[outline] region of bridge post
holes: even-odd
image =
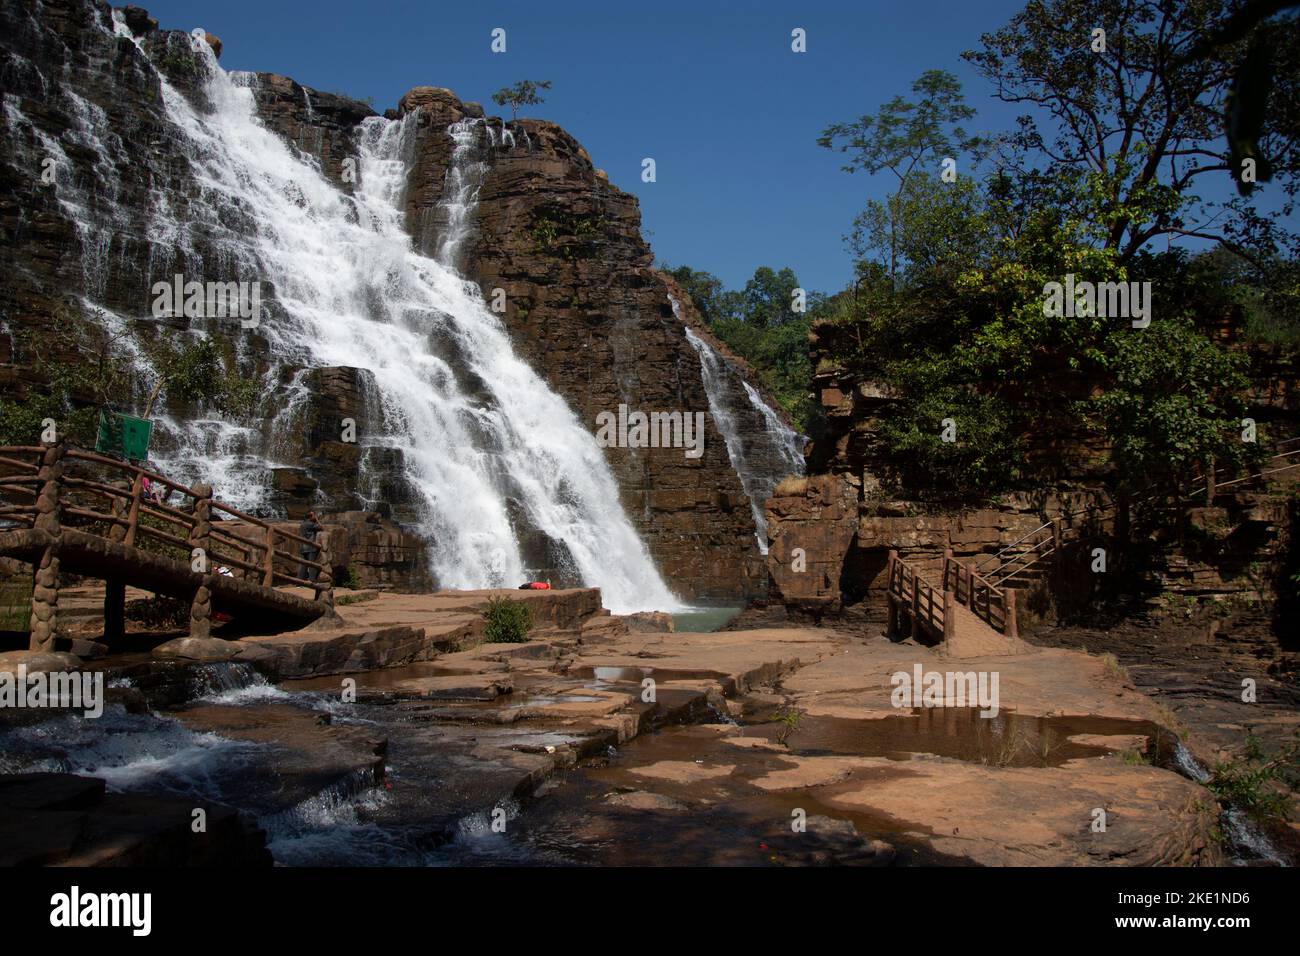
[[[1213,507],[1216,493],[1215,470],[1215,461],[1213,456],[1209,456],[1205,465],[1206,481],[1206,494],[1205,505],[1208,509]]]
[[[207,558],[210,546],[209,540],[211,532],[211,508],[213,493],[212,485],[200,482],[193,487],[192,492],[194,498],[193,523],[188,537],[191,549],[199,549],[203,552],[204,566],[207,566]]]
[[[956,594],[953,590],[946,588],[944,592],[944,604],[943,639],[946,643],[955,636],[956,624],[955,608],[957,604]]]
[[[886,635],[888,639],[893,640],[898,636],[899,630],[898,616],[899,612],[894,593],[894,579],[898,554],[897,550],[891,549],[888,553],[887,576],[887,585],[886,589],[887,595],[888,613]]]
[[[41,483],[35,506],[36,514],[34,528],[44,532],[51,538],[35,565],[29,644],[29,650],[36,652],[52,652],[57,631],[58,598],[60,571],[59,551],[61,539],[61,483],[65,444],[61,441],[45,448],[38,473]]]
[[[326,529],[316,535],[318,550],[316,559],[322,566],[316,581],[314,599],[332,609],[334,605],[332,562],[332,554],[329,543],[330,535]]]
[[[919,613],[920,597],[920,575],[914,572],[912,581],[911,598],[911,623],[909,636],[914,640],[918,640],[920,635]]]
[[[133,546],[136,538],[139,521],[139,515],[143,493],[143,472],[137,471],[132,482],[131,499],[127,515],[128,525],[123,541],[124,545]]]
[[[265,551],[263,563],[263,570],[262,585],[268,588],[273,587],[274,583],[275,550],[274,543],[275,530],[273,524],[267,523],[265,533]]]
[[[191,604],[189,628],[189,637],[194,638],[209,638],[211,631],[211,592],[207,585],[207,574],[202,582],[196,590]]]
[[[1006,635],[1013,639],[1018,638],[1017,604],[1016,595],[1016,589],[1007,587],[1004,591],[1005,599],[1005,608],[1004,606]]]
[[[211,530],[211,506],[213,490],[210,484],[200,483],[193,487],[194,506],[193,513],[194,522],[189,534],[192,561],[194,549],[201,551],[202,580],[196,590],[191,603],[189,636],[193,638],[208,638],[211,631],[211,591],[208,585],[209,576],[215,572],[210,565],[209,550],[209,541]]]
[[[125,634],[125,617],[124,610],[126,585],[122,577],[110,576],[105,578],[105,592],[103,608],[104,630],[103,636],[105,640],[119,639]],[[111,510],[115,518],[126,519],[130,507],[122,498],[113,496]],[[128,529],[119,524],[115,523],[109,528],[108,539],[116,543],[124,542]],[[131,487],[127,482],[114,482],[114,486],[126,491]]]

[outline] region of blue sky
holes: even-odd
[[[830,2],[565,0],[561,3],[417,0],[402,2],[220,0],[143,0],[162,27],[188,30],[199,25],[222,38],[224,68],[281,72],[311,87],[372,99],[378,111],[391,106],[413,85],[442,85],[494,112],[490,93],[524,78],[554,82],[545,104],[524,113],[556,121],[577,137],[614,184],[639,196],[646,231],[660,261],[712,271],[732,287],[740,287],[759,265],[794,268],[804,288],[835,292],[851,279],[851,264],[842,239],[868,197],[883,195],[889,181],[841,172],[842,155],[816,146],[816,138],[828,123],[851,120],[900,93],[925,69],[946,67],[961,77],[969,103],[979,111],[972,130],[1008,130],[1015,111],[991,98],[991,88],[959,59],[962,51],[976,46],[981,32],[1003,25],[1024,0],[959,0]],[[807,30],[807,53],[792,53],[789,34],[797,26]],[[506,29],[507,52],[491,53],[491,30]],[[640,181],[642,158],[656,159],[657,182]]]

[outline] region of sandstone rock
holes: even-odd
[[[653,612],[638,612],[625,616],[629,632],[675,632],[675,626],[671,614],[651,611]]]
[[[108,653],[109,649],[107,645],[94,641],[82,639],[73,639],[70,645],[70,653],[74,656],[86,660],[90,660],[102,658]]]
[[[613,794],[606,798],[605,802],[613,806],[622,807],[642,811],[680,812],[690,809],[687,805],[670,797],[645,791],[634,791],[630,792]]]
[[[16,674],[19,666],[24,665],[28,674],[39,672],[65,672],[79,670],[82,662],[79,657],[70,653],[54,652],[11,651],[0,653],[0,671]]]
[[[158,21],[148,15],[148,11],[138,6],[128,5],[123,8],[124,21],[134,36],[140,37],[158,30],[159,25]]]
[[[856,496],[848,485],[835,475],[818,475],[796,483],[784,483],[778,488],[792,493],[769,499],[766,505],[770,540],[768,566],[773,588],[773,599],[815,616],[838,609],[841,604],[841,583],[847,551],[857,532],[858,521]]]
[[[245,648],[242,644],[217,638],[202,638],[182,637],[164,643],[153,648],[153,656],[160,658],[173,658],[205,662],[233,661]]]

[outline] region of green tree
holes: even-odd
[[[887,248],[888,275],[892,278],[899,273],[898,233],[903,229],[906,210],[904,199],[912,178],[943,159],[979,146],[979,139],[967,136],[960,125],[974,117],[975,111],[965,104],[959,80],[947,70],[928,70],[912,84],[912,92],[919,98],[913,102],[898,95],[880,107],[875,115],[864,115],[854,122],[828,125],[818,140],[819,145],[845,153],[850,157],[843,169],[849,172],[863,171],[872,175],[887,170],[895,179],[895,189],[883,202],[873,199],[868,202],[867,218],[880,223],[880,237],[872,244]]]
[[[808,309],[807,294],[800,287],[794,271],[788,267],[777,270],[764,266],[758,268],[745,286],[741,294],[741,311],[745,322],[759,328],[774,329],[798,318]],[[803,293],[802,303],[795,299],[798,293]]]
[[[538,91],[550,90],[552,85],[551,81],[539,81],[523,80],[511,87],[504,87],[492,95],[493,102],[502,107],[509,106],[512,112],[512,121],[517,119],[517,111],[522,106],[539,105],[545,101]]]
[[[660,267],[676,281],[689,296],[693,304],[705,322],[711,326],[722,320],[736,317],[739,313],[741,304],[739,295],[726,289],[722,281],[716,276],[706,271],[697,270],[685,265],[672,268],[665,264]]]
[[[1087,226],[1087,241],[1115,251],[1120,263],[1130,262],[1156,237],[1205,239],[1218,242],[1262,266],[1280,243],[1294,243],[1297,237],[1283,225],[1294,209],[1295,173],[1300,165],[1300,56],[1300,23],[1292,17],[1243,29],[1241,38],[1190,57],[1186,53],[1229,20],[1232,5],[1219,0],[1031,0],[1006,26],[981,37],[982,48],[962,55],[993,83],[999,100],[1027,107],[1015,133],[1003,139],[1002,164],[1016,175],[1048,184],[1055,204]],[[1264,214],[1239,195],[1217,202],[1198,192],[1204,176],[1241,178],[1230,147],[1223,139],[1225,114],[1238,62],[1249,45],[1266,40],[1276,59],[1273,85],[1257,84],[1256,95],[1269,95],[1254,147],[1266,155],[1275,174],[1289,181],[1280,208]],[[1103,51],[1095,29],[1105,30]]]

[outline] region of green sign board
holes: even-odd
[[[102,409],[100,413],[96,450],[100,453],[113,455],[137,462],[147,460],[152,425],[152,421]]]

